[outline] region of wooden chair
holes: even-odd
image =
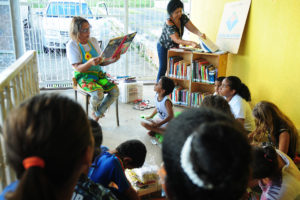
[[[87,115],[88,115],[88,108],[89,104],[90,94],[79,87],[77,82],[75,78],[73,76],[73,87],[75,94],[75,99],[77,102],[77,92],[78,92],[84,96],[85,98],[85,103],[86,103],[85,107]],[[117,97],[115,104],[116,102],[116,118],[117,126],[119,126],[119,120],[118,103],[118,99]]]

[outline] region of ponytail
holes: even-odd
[[[247,101],[249,101],[247,102],[251,101],[251,95],[249,90],[247,86],[243,83],[241,83],[241,86],[239,91],[238,92],[239,95]]]
[[[82,167],[85,163],[82,161],[85,155],[87,148],[92,146],[92,139],[91,131],[86,114],[80,105],[70,98],[54,93],[37,95],[27,100],[10,112],[4,123],[4,130],[5,146],[7,154],[7,162],[16,172],[17,176],[20,181],[15,192],[8,194],[6,198],[10,200],[23,199],[37,200],[44,199],[44,200],[57,199],[62,195],[71,196],[71,189],[77,181],[77,177],[81,174]]]
[[[13,193],[7,193],[6,197],[5,197],[7,200],[20,199],[40,200],[41,199],[46,200],[50,200],[57,199],[54,194],[55,194],[55,190],[53,185],[48,179],[45,175],[44,171],[45,170],[39,167],[31,167],[23,173],[23,175],[20,180],[17,188],[15,192]],[[35,191],[33,192],[27,192],[29,191]]]
[[[225,78],[229,81],[229,86],[232,90],[236,90],[236,94],[240,95],[241,97],[247,101],[251,101],[251,95],[249,90],[247,86],[243,83],[241,81],[237,76],[229,76]]]

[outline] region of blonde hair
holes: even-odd
[[[279,138],[280,130],[285,128],[290,135],[290,140],[288,154],[292,154],[288,155],[293,158],[295,156],[290,156],[295,155],[297,139],[298,133],[296,128],[292,121],[274,104],[270,102],[266,101],[262,101],[258,103],[257,103],[253,110],[253,116],[255,117],[256,121],[256,125],[257,127],[255,131],[254,130],[255,135],[260,134],[264,133],[262,132],[267,132],[271,137],[273,141],[271,142],[275,142],[276,146],[278,146],[279,142]]]
[[[83,23],[90,23],[84,18],[79,16],[75,16],[74,18],[73,16],[70,26],[70,31],[69,31],[71,39],[77,41],[78,41],[79,36],[81,28]]]

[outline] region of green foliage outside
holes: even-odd
[[[138,8],[143,7],[154,7],[154,1],[152,0],[128,0],[128,7]],[[100,2],[105,2],[108,8],[109,7],[124,7],[125,5],[125,0],[103,0]],[[91,6],[96,6],[96,4],[100,1],[91,1]]]
[[[47,6],[48,2],[48,0],[43,0],[45,1],[41,0],[27,0],[27,4],[28,2],[32,9],[33,8],[45,8]]]
[[[86,1],[90,7],[96,6],[97,3],[101,2],[105,2],[108,8],[109,7],[124,7],[125,5],[125,0],[101,0],[103,1],[95,0],[86,0]],[[133,8],[148,7],[154,7],[154,0],[128,0],[128,6]],[[47,6],[48,2],[48,0],[27,0],[28,4],[29,2],[31,6],[33,8],[44,8]],[[186,1],[188,0],[183,0]]]
[[[125,0],[86,0],[86,1],[89,5],[90,6],[96,6],[97,3],[101,2],[105,2],[108,7],[124,7],[125,5]],[[150,8],[154,7],[154,1],[156,0],[128,0],[128,6],[134,8],[146,7]],[[47,0],[27,0],[28,3],[34,8],[45,8],[49,1]],[[186,3],[190,0],[181,0],[182,2]]]

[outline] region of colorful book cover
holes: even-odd
[[[101,56],[104,60],[104,62],[108,62],[113,60],[119,53],[122,54],[126,53],[135,36],[137,32],[135,32],[127,35],[114,38],[110,39],[110,40],[101,55]]]

